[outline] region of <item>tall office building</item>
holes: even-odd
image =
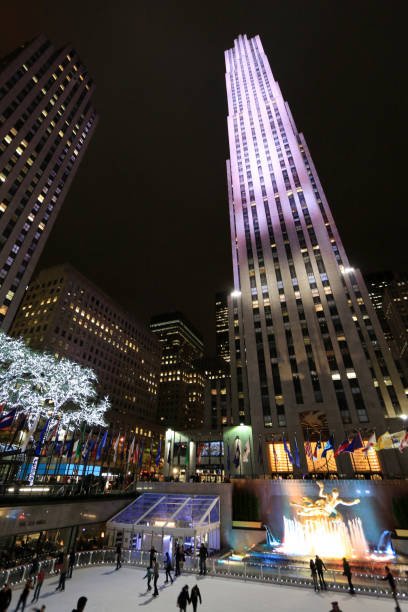
[[[151,319],[150,326],[151,331],[157,336],[161,347],[161,366],[159,392],[158,421],[161,424],[173,429],[189,430],[202,428],[204,421],[204,399],[205,377],[203,372],[196,362],[203,357],[204,345],[200,335],[186,318],[179,312],[157,315]]]
[[[10,331],[11,336],[24,338],[30,348],[50,351],[58,357],[65,357],[91,368],[97,373],[101,395],[109,395],[113,407],[107,415],[108,422],[123,429],[137,427],[137,434],[148,435],[161,429],[156,425],[157,404],[160,369],[160,347],[156,337],[144,326],[136,321],[99,288],[71,266],[66,264],[42,270],[29,285]]]
[[[273,76],[259,37],[238,36],[233,48],[225,52],[230,159],[227,164],[234,279],[235,289],[230,300],[230,331],[233,413],[234,421],[251,427],[254,444],[261,440],[272,471],[277,470],[275,441],[281,443],[284,435],[293,450],[296,437],[299,447],[310,440],[325,442],[330,432],[339,445],[347,435],[359,429],[365,439],[374,428],[381,435],[388,426],[384,419],[408,413],[408,406],[403,387],[360,273],[350,266],[304,137],[297,129],[290,111]],[[348,473],[361,469],[344,455],[336,461],[332,456],[320,470]],[[381,471],[396,474],[401,468],[390,450],[381,454]],[[307,461],[301,447],[301,471],[314,470]],[[366,466],[366,470],[378,471],[378,464],[374,467]]]
[[[397,357],[403,359],[406,367],[408,363],[408,280],[399,279],[392,282],[385,288],[383,298],[383,309],[384,315],[390,329],[397,353]]]
[[[229,363],[230,361],[229,338],[229,328],[228,305],[228,292],[218,292],[216,295],[215,305],[216,327],[216,356],[223,359]]]
[[[97,116],[92,105],[93,82],[71,44],[56,50],[44,34],[28,42],[0,61],[0,328],[8,330],[81,160],[97,122]]]

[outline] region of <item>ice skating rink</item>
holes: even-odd
[[[360,595],[354,596],[332,592],[316,594],[310,589],[280,586],[247,582],[231,579],[205,577],[189,574],[177,578],[173,585],[164,584],[164,571],[162,571],[158,582],[159,596],[154,599],[146,590],[145,572],[138,568],[123,567],[117,572],[111,565],[74,571],[72,579],[66,581],[66,589],[64,593],[55,592],[58,581],[57,577],[49,579],[44,583],[40,599],[35,605],[26,605],[26,612],[46,604],[46,612],[70,612],[75,608],[78,597],[84,595],[89,599],[84,612],[129,612],[139,608],[159,612],[166,612],[177,610],[176,606],[177,596],[184,585],[188,584],[190,589],[194,584],[198,584],[203,598],[203,603],[198,612],[260,612],[265,611],[310,612],[329,612],[332,601],[338,601],[342,612],[362,612],[368,609],[372,612],[394,612],[395,606],[392,599],[380,599]],[[9,610],[14,611],[22,589],[13,590],[13,598]],[[408,605],[402,601],[402,608],[408,612]],[[192,606],[188,606],[187,610],[192,612]]]

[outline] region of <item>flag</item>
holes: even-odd
[[[33,422],[33,423],[30,429],[27,433],[22,446],[21,451],[23,454],[26,450],[28,444],[31,439],[37,428],[38,423],[39,419],[38,415]]]
[[[227,468],[229,472],[231,468],[230,455],[230,446],[228,440],[227,442]]]
[[[21,418],[18,419],[17,425],[12,438],[8,445],[7,449],[11,449],[16,439],[19,432],[23,430],[25,424],[27,419],[26,415],[21,415]]]
[[[399,449],[402,453],[408,446],[408,430],[405,434],[404,438],[402,439],[400,443]]]
[[[313,454],[311,444],[308,436],[305,443],[305,451],[308,458],[312,461],[313,459]]]
[[[118,433],[118,435],[113,448],[114,448],[113,464],[114,463],[115,465],[117,458],[117,452],[120,439],[120,433]]]
[[[168,446],[168,450],[167,463],[170,464],[171,464],[171,440],[170,438]]]
[[[89,448],[92,437],[92,430],[93,432],[92,428],[89,433],[85,444],[83,447],[82,454],[82,458],[87,459],[88,457],[89,452]]]
[[[15,409],[0,418],[0,431],[4,431],[9,430],[13,422],[16,415],[17,410]]]
[[[39,457],[41,452],[43,441],[47,431],[49,423],[49,419],[48,419],[44,426],[43,430],[41,432],[39,440],[36,447],[35,455],[38,457]]]
[[[203,446],[204,446],[201,442],[198,447],[198,459],[197,463],[200,467],[201,463],[201,461]]]
[[[80,433],[80,437],[77,441],[74,446],[75,448],[75,459],[79,458],[81,453],[81,449],[85,435],[85,429],[86,425],[84,422],[82,429]]]
[[[400,444],[407,432],[403,430],[392,434],[391,435],[388,431],[378,438],[376,448],[376,450],[383,450],[400,448]]]
[[[135,445],[135,436],[134,436],[128,452],[127,464],[129,464],[131,458],[133,454]]]
[[[344,450],[343,452],[348,452],[353,453],[357,450],[364,447],[363,441],[362,441],[360,432],[359,434],[358,432],[352,439],[351,441]]]
[[[275,466],[275,470],[279,469],[278,468],[278,459],[275,447],[275,444],[273,440],[272,442],[272,446],[274,458]]]
[[[337,449],[334,454],[335,459],[339,454],[343,453],[349,444],[349,440],[347,436],[346,438],[343,442]]]
[[[161,455],[161,445],[162,441],[161,438],[160,438],[155,462],[157,467],[159,466]]]
[[[242,461],[246,463],[249,461],[250,449],[250,442],[249,438],[248,438],[243,451]]]
[[[240,463],[240,458],[241,454],[240,447],[240,441],[239,437],[237,437],[235,443],[235,450],[233,462],[237,469]]]
[[[190,459],[189,455],[190,453],[190,445],[188,440],[186,443],[186,447],[185,464],[186,469],[189,465]]]
[[[321,447],[321,443],[320,439],[319,439],[316,444],[313,454],[313,459],[315,462],[318,458],[318,451],[319,451]]]
[[[334,435],[332,434],[329,438],[329,439],[326,443],[321,456],[322,458],[326,458],[327,452],[330,450],[334,450]]]
[[[107,438],[108,430],[106,430],[98,446],[97,445],[96,460],[99,460],[103,449],[105,446]]]
[[[153,459],[153,439],[151,438],[149,453],[149,466],[151,466]]]
[[[144,442],[144,438],[141,443],[141,445],[139,455],[139,460],[138,465],[140,469],[142,466],[143,456]]]
[[[363,449],[362,451],[366,457],[367,457],[369,450],[373,449],[376,445],[377,441],[376,440],[376,435],[374,431],[368,440],[366,445]]]
[[[263,458],[262,447],[261,438],[259,438],[258,451],[258,463],[261,465],[263,465]]]
[[[284,449],[291,464],[294,465],[294,459],[287,445],[286,440],[284,435],[283,437],[283,441]]]
[[[294,457],[296,466],[299,467],[300,467],[300,458],[299,453],[296,436],[295,435],[294,442],[294,451],[295,455]]]

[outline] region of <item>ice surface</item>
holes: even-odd
[[[143,605],[145,610],[152,612],[166,612],[176,609],[177,596],[184,585],[188,584],[190,588],[198,583],[203,599],[203,605],[198,607],[198,612],[273,612],[277,611],[304,612],[328,612],[331,608],[331,601],[338,601],[341,612],[364,612],[364,607],[372,612],[393,612],[395,605],[392,599],[380,599],[358,595],[354,597],[347,594],[331,592],[316,594],[310,589],[246,582],[235,579],[205,577],[189,574],[177,578],[173,585],[164,585],[164,571],[160,571],[158,584],[160,596],[154,599],[146,590],[145,573],[142,569],[124,566],[117,572],[111,565],[74,570],[73,578],[66,581],[66,589],[64,593],[54,592],[58,582],[58,577],[48,579],[44,584],[40,599],[36,604],[25,607],[27,612],[46,603],[46,612],[70,612],[75,608],[78,597],[84,595],[89,599],[84,612],[129,612]],[[9,612],[14,611],[22,589],[18,589],[13,592],[13,597]],[[192,606],[188,606],[187,611],[192,612]],[[401,607],[408,609],[404,601]]]

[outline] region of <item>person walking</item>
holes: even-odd
[[[0,612],[6,612],[11,602],[12,596],[12,591],[9,584],[7,582],[2,588],[0,591]]]
[[[175,577],[179,576],[181,575],[180,568],[181,550],[179,544],[177,544],[176,547],[175,554],[176,566],[175,573]]]
[[[354,595],[355,593],[354,587],[351,580],[352,576],[351,568],[346,558],[343,558],[343,575],[347,577],[348,581],[349,589],[350,594]]]
[[[166,574],[166,578],[165,583],[169,583],[168,582],[170,578],[171,583],[173,583],[173,579],[171,575],[172,570],[173,570],[171,561],[170,556],[168,552],[166,552],[165,567]]]
[[[319,592],[320,591],[318,583],[317,574],[317,569],[315,563],[313,559],[310,559],[310,566],[311,574],[313,581],[314,588],[315,592]]]
[[[153,568],[151,567],[147,567],[146,570],[146,574],[144,577],[145,580],[147,577],[147,591],[150,591],[152,587],[151,586],[151,582],[153,575]]]
[[[22,607],[22,612],[24,612],[26,604],[30,589],[31,589],[31,581],[29,578],[26,582],[26,583],[18,601],[17,608],[16,606],[15,612],[20,609],[20,603]]]
[[[189,595],[188,585],[185,585],[179,595],[177,601],[177,605],[182,612],[186,612],[187,604],[191,603],[191,601]]]
[[[400,612],[400,608],[398,600],[397,595],[395,580],[388,566],[385,566],[385,570],[387,573],[385,577],[381,580],[388,581],[391,589],[392,595],[393,598],[396,604],[396,608],[397,612]]]
[[[119,570],[121,567],[121,561],[122,547],[121,543],[118,543],[116,547],[116,559],[117,563],[116,566],[116,570]]]
[[[61,568],[60,577],[59,583],[56,589],[56,591],[61,591],[61,592],[65,590],[65,582],[68,570],[69,564],[68,556],[64,554],[64,556]]]
[[[73,610],[71,611],[74,612],[83,612],[85,608],[87,602],[87,598],[85,596],[81,596],[78,600],[76,608]]]
[[[199,562],[200,572],[199,570],[200,575],[205,575],[206,573],[206,560],[208,556],[208,551],[204,543],[202,542],[200,546],[199,553]]]
[[[76,555],[75,550],[73,550],[70,552],[69,559],[69,566],[67,578],[72,578],[73,569],[75,565],[76,559]]]
[[[157,587],[157,583],[159,576],[159,565],[157,560],[155,557],[155,559],[153,562],[153,566],[154,584],[154,588],[153,597],[157,597],[159,594]]]
[[[327,571],[327,569],[324,563],[317,554],[315,557],[315,564],[318,574],[321,589],[327,590],[327,586],[324,579],[324,575],[323,568]]]
[[[37,577],[37,581],[34,592],[33,598],[31,602],[32,603],[38,601],[40,593],[43,583],[45,576],[45,572],[41,569]]]
[[[197,611],[198,600],[199,601],[201,606],[202,602],[202,599],[200,591],[198,585],[194,585],[191,591],[190,598],[193,608],[193,612]]]

